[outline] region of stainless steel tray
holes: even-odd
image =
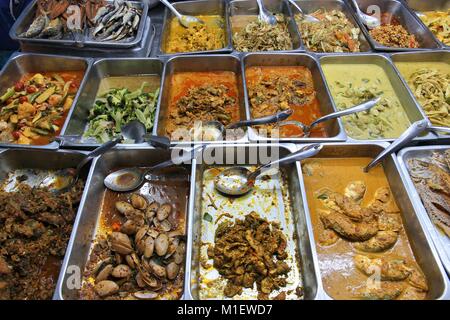
[[[165,129],[164,124],[168,116],[168,111],[171,86],[171,79],[174,74],[180,72],[194,72],[199,71],[203,72],[224,71],[229,71],[234,72],[236,78],[237,78],[238,96],[240,111],[240,119],[246,119],[246,104],[240,59],[232,55],[221,55],[187,55],[170,58],[166,63],[164,70],[161,94],[160,107],[155,116],[155,122],[153,134],[165,136]],[[236,141],[230,140],[221,140],[219,141],[195,141],[195,143],[204,143],[208,144],[215,143],[236,143]],[[185,141],[178,141],[172,140],[171,143],[179,145],[189,145],[193,142]],[[247,141],[247,134],[237,141],[240,142]]]
[[[267,10],[275,14],[279,13],[283,14],[288,24],[288,28],[293,46],[292,50],[280,51],[283,52],[297,50],[304,51],[302,40],[298,31],[297,26],[292,16],[291,10],[286,0],[262,0]],[[230,36],[232,41],[233,29],[232,17],[236,15],[258,15],[258,9],[257,4],[255,0],[234,0],[227,3],[227,14],[230,21]],[[243,54],[238,51],[233,47],[234,52],[237,54]],[[279,51],[265,51],[268,52],[281,52]]]
[[[396,63],[407,62],[436,62],[447,63],[450,67],[450,51],[440,50],[434,51],[420,52],[395,53],[391,55],[391,59],[397,71],[401,76],[401,78],[405,86],[414,98],[416,102],[416,104],[420,106],[423,114],[427,117],[426,113],[422,108],[419,102],[415,97],[404,76],[400,71]],[[446,139],[450,138],[450,136],[442,133],[437,133],[436,135],[438,139]]]
[[[242,58],[242,67],[245,90],[245,96],[247,104],[247,119],[251,119],[251,109],[245,75],[245,71],[248,67],[257,66],[305,66],[311,71],[318,100],[322,115],[324,115],[337,111],[333,103],[330,92],[325,84],[325,79],[316,57],[309,54],[301,53],[251,53]],[[345,141],[347,137],[340,119],[328,121],[326,125],[327,138],[309,137],[311,138],[272,138],[259,136],[251,127],[248,131],[250,141],[271,141],[304,143],[314,141],[322,142],[329,141]]]
[[[420,212],[415,211],[415,208],[409,197],[410,187],[403,184],[400,172],[400,168],[395,155],[391,155],[383,160],[382,165],[394,197],[401,211],[403,225],[409,240],[414,255],[419,265],[425,274],[428,280],[429,288],[427,299],[449,300],[450,296],[450,283],[439,259],[435,248],[432,243],[432,237],[428,231],[427,226],[423,224]],[[374,157],[384,149],[387,145],[386,143],[338,143],[330,144],[326,143],[320,153],[313,158],[373,157]],[[303,177],[301,175],[300,185],[303,202],[303,209],[306,214],[306,222],[312,230],[312,224]],[[319,289],[320,294],[319,299],[332,299],[325,291],[320,281],[319,284]],[[316,245],[313,245],[313,255],[317,257]]]
[[[211,239],[214,235],[212,228],[202,229],[203,217],[203,210],[202,195],[205,188],[211,187],[210,185],[204,186],[203,176],[205,168],[210,164],[209,157],[212,153],[217,162],[227,165],[254,165],[263,161],[264,163],[272,157],[278,158],[288,154],[296,148],[292,145],[266,144],[239,144],[230,146],[208,146],[205,150],[202,157],[197,157],[194,179],[192,179],[191,190],[196,190],[193,198],[193,207],[188,221],[189,231],[187,249],[187,259],[189,263],[186,270],[185,291],[185,299],[199,299],[199,266],[201,244],[205,238]],[[275,213],[271,212],[269,220],[278,219],[274,217],[279,214],[281,226],[286,228],[287,232],[292,234],[294,240],[288,242],[289,251],[298,251],[299,273],[297,277],[301,277],[304,291],[304,299],[316,299],[320,290],[320,276],[318,272],[317,260],[312,247],[313,240],[312,231],[304,213],[301,209],[302,205],[302,198],[299,187],[300,172],[299,163],[284,167],[287,179],[287,188],[290,196],[291,216],[287,211]],[[229,212],[237,217],[242,218],[244,213],[252,211],[251,206],[240,212]],[[257,201],[252,204],[256,210],[264,201],[260,200],[261,204]],[[269,213],[260,211],[261,216],[269,215]],[[278,191],[272,192],[279,199]],[[218,296],[212,299],[223,299]],[[209,230],[202,235],[203,230]],[[271,202],[268,196],[267,202]]]
[[[357,3],[360,9],[365,13],[368,7],[372,5],[378,6],[381,10],[381,13],[388,12],[394,14],[399,20],[402,25],[407,31],[415,36],[420,45],[420,48],[402,48],[388,47],[380,44],[373,39],[370,35],[367,28],[362,24],[361,19],[357,18],[362,26],[362,30],[374,49],[382,51],[403,51],[420,50],[435,49],[441,47],[435,39],[433,35],[422,23],[416,16],[412,14],[404,4],[404,3],[398,0],[356,0]]]
[[[352,64],[363,64],[365,63],[377,65],[383,68],[386,73],[397,96],[408,118],[411,123],[425,118],[425,116],[421,109],[416,103],[413,97],[402,81],[400,76],[387,55],[377,54],[364,53],[360,54],[325,55],[321,56],[320,61],[321,65],[326,63],[333,64],[348,64],[350,69]],[[421,140],[432,139],[436,136],[430,133],[417,137],[415,140]],[[365,140],[368,141],[379,141],[391,142],[395,139],[376,139],[372,140]],[[347,141],[353,142],[362,141],[351,138],[349,135]],[[345,131],[345,124],[344,126],[343,125]]]
[[[329,11],[333,10],[337,10],[342,12],[353,25],[361,30],[364,28],[360,23],[353,12],[351,7],[343,0],[303,0],[294,2],[302,9],[304,13],[308,14],[313,12],[319,9],[323,8]],[[370,44],[366,38],[364,33],[361,31],[359,37],[360,44],[360,52],[367,52],[372,51]],[[297,14],[297,10],[291,3],[290,5],[293,15]],[[305,50],[309,52],[314,52],[310,50],[303,44]],[[300,36],[302,36],[302,32],[301,28],[297,25],[299,29]],[[334,53],[328,52],[325,54],[332,54]]]
[[[159,56],[171,56],[189,54],[198,54],[227,53],[232,51],[232,44],[229,18],[226,12],[226,2],[219,0],[196,0],[192,1],[174,2],[173,6],[183,14],[194,15],[221,15],[225,21],[225,40],[226,42],[224,47],[216,50],[199,51],[191,52],[167,53],[165,46],[166,42],[168,41],[170,21],[175,18],[174,14],[167,8],[165,10],[164,17],[157,54]]]
[[[433,223],[429,217],[425,208],[410,176],[408,168],[407,161],[412,158],[425,158],[431,155],[432,152],[437,151],[443,151],[450,148],[450,146],[433,146],[411,147],[403,149],[398,153],[397,158],[401,172],[403,182],[408,189],[408,196],[413,205],[418,217],[421,221],[424,227],[428,232],[435,246],[444,267],[450,276],[450,239],[440,232]]]
[[[63,56],[24,53],[19,53],[12,56],[5,66],[0,72],[0,91],[4,92],[7,88],[11,86],[27,73],[32,72],[65,71],[74,70],[72,71],[84,70],[85,74],[74,100],[71,110],[73,110],[75,104],[82,91],[83,91],[86,80],[86,75],[89,71],[93,60],[89,59]],[[56,141],[46,145],[25,145],[4,143],[0,143],[0,147],[28,148],[31,149],[50,149],[54,150],[58,149],[59,145]],[[66,119],[63,128],[69,121],[69,114]]]
[[[449,9],[450,7],[450,2],[447,0],[429,0],[425,1],[421,0],[406,0],[407,4],[409,8],[416,16],[422,11],[445,10]],[[450,49],[450,46],[446,46],[441,42],[432,34],[435,40],[440,43],[442,47],[449,49]]]
[[[95,159],[94,160],[86,182],[85,190],[80,205],[78,214],[68,246],[66,255],[62,265],[60,274],[55,293],[53,298],[59,300],[71,300],[79,298],[79,287],[73,285],[74,281],[81,281],[81,277],[89,258],[91,248],[99,226],[103,196],[106,189],[103,183],[105,176],[117,168],[138,167],[148,167],[170,158],[171,151],[167,150],[162,151],[154,149],[124,149],[111,151]],[[189,203],[186,215],[186,221],[188,221],[189,207]],[[192,178],[193,170],[189,169]],[[190,190],[190,197],[194,191]]]
[[[135,7],[141,8],[142,10],[141,20],[139,24],[138,30],[134,39],[130,41],[120,41],[116,42],[112,41],[106,42],[96,41],[88,34],[89,30],[84,31],[83,39],[81,41],[77,41],[71,37],[67,37],[61,40],[51,39],[27,38],[19,37],[21,33],[28,29],[35,16],[37,0],[29,4],[16,21],[10,31],[10,35],[11,39],[24,43],[49,44],[72,47],[86,47],[109,48],[130,48],[139,44],[142,40],[144,36],[144,28],[148,11],[148,6],[147,2],[129,1]],[[112,4],[114,1],[107,1],[108,4]]]
[[[88,123],[88,119],[89,112],[95,102],[101,81],[104,77],[117,76],[144,75],[154,75],[160,77],[160,83],[159,87],[161,92],[162,88],[162,77],[164,65],[159,59],[153,58],[118,58],[102,59],[95,61],[86,77],[86,83],[85,87],[68,116],[68,121],[61,131],[61,136],[65,137],[64,147],[77,148],[93,148],[101,145],[95,139],[82,137]],[[140,144],[120,144],[119,147],[150,147],[145,143]],[[156,122],[156,115],[158,111],[161,93],[158,98],[155,114],[155,124]]]
[[[146,57],[150,56],[156,31],[155,27],[152,23],[150,17],[147,16],[144,29],[144,36],[141,42],[136,45],[136,46],[128,48],[106,48],[88,47],[64,46],[52,44],[29,43],[21,42],[20,45],[21,51],[25,52],[44,53],[50,53],[62,55],[67,55],[85,57],[101,58],[114,57]]]

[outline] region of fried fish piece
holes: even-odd
[[[331,229],[323,229],[319,234],[318,241],[320,245],[325,246],[329,246],[335,244],[339,239],[339,237],[335,231]]]
[[[398,232],[403,229],[402,224],[401,216],[398,214],[392,214],[384,213],[378,216],[378,227],[380,231],[393,231]]]
[[[421,271],[414,267],[410,267],[409,269],[411,273],[408,279],[408,283],[412,286],[421,291],[426,292],[429,290],[428,285],[426,279],[422,273]]]
[[[378,231],[378,224],[376,220],[372,220],[369,222],[365,221],[361,222],[355,222],[351,220],[348,216],[341,214],[335,211],[327,212],[323,211],[319,212],[319,216],[325,228],[333,229],[337,233],[344,238],[351,241],[365,241],[373,237]]]
[[[378,300],[393,300],[399,297],[405,289],[405,284],[401,282],[389,282],[381,281],[378,286],[366,286],[356,291],[356,296],[361,299]]]
[[[406,261],[401,258],[387,258],[385,257],[372,259],[364,255],[358,254],[354,256],[354,261],[356,268],[365,274],[365,275],[370,276],[375,273],[379,272],[380,280],[385,281],[401,281],[406,279],[410,276],[412,271],[407,265]]]
[[[394,231],[379,231],[375,236],[366,241],[362,242],[358,242],[353,245],[358,250],[368,252],[382,252],[387,250],[393,247],[397,241],[398,237],[398,233]]]

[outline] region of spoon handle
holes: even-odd
[[[357,0],[351,0],[356,11],[359,16],[362,17],[363,14],[358,5],[356,1]]]
[[[148,143],[157,148],[167,149],[170,148],[170,140],[168,137],[155,135],[148,135],[144,137],[146,139]]]
[[[160,0],[160,2],[161,2],[172,11],[175,16],[179,19],[181,19],[182,16],[169,1],[165,0]]]
[[[308,158],[313,156],[320,152],[323,146],[320,144],[312,144],[303,148],[296,152],[290,154],[282,158],[261,166],[256,169],[256,170],[249,174],[248,179],[249,181],[253,181],[254,179],[265,171],[271,168],[276,165],[280,166],[288,164]]]
[[[76,169],[77,174],[81,169],[81,168],[93,158],[105,153],[121,142],[122,138],[121,136],[117,138],[116,138],[105,143],[98,147],[88,154],[86,156],[77,166]]]
[[[205,144],[198,147],[192,149],[191,152],[184,154],[181,156],[177,158],[173,159],[172,158],[161,163],[155,165],[148,169],[144,175],[145,176],[151,172],[152,171],[161,169],[175,165],[177,165],[181,164],[186,161],[191,160],[195,158],[197,152],[203,150],[207,145]]]
[[[450,133],[450,127],[433,126],[429,126],[428,129],[429,130],[435,132],[433,133],[438,133],[439,131],[441,132]]]
[[[424,119],[415,122],[396,139],[389,147],[385,149],[364,168],[364,172],[368,172],[371,168],[375,167],[378,163],[388,155],[398,150],[407,144],[421,133],[427,129],[428,121]]]
[[[225,128],[228,129],[234,129],[242,127],[246,127],[255,125],[259,125],[273,123],[281,121],[287,119],[293,112],[294,111],[289,109],[277,113],[273,115],[263,117],[249,120],[244,120],[231,124]]]
[[[339,111],[321,117],[310,124],[310,130],[315,126],[320,123],[333,119],[348,115],[359,112],[368,110],[375,106],[380,100],[382,98],[379,97],[372,99],[354,107]]]

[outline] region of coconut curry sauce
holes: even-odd
[[[257,118],[272,115],[283,110],[292,109],[294,113],[286,120],[295,120],[303,123],[309,125],[315,120],[322,116],[315,90],[311,72],[308,68],[300,66],[285,66],[265,67],[250,67],[246,69],[246,78],[252,118]],[[301,128],[294,125],[281,126],[279,134],[282,137],[298,137],[303,135]],[[323,123],[316,126],[311,132],[311,137],[328,137]],[[259,127],[268,129],[270,134],[275,135],[272,131],[275,125],[269,125]]]
[[[102,203],[98,226],[88,262],[85,268],[80,298],[85,299],[179,299],[183,293],[186,225],[186,220],[189,189],[189,173],[179,168],[171,168],[151,176],[151,182],[144,183],[140,189],[129,193],[117,193],[106,189]]]
[[[168,116],[165,122],[165,129],[166,133],[169,137],[173,135],[174,140],[181,140],[184,138],[183,134],[179,135],[175,132],[178,129],[193,129],[195,121],[199,121],[204,122],[216,120],[221,122],[225,126],[231,123],[239,121],[240,117],[239,110],[239,104],[237,80],[235,73],[230,71],[217,71],[215,72],[184,72],[176,73],[171,77],[170,86]]]
[[[401,214],[390,191],[388,182],[381,167],[375,167],[368,173],[363,173],[363,167],[373,159],[369,158],[329,158],[327,159],[311,159],[302,162],[302,169],[313,228],[323,285],[328,295],[335,299],[424,299],[428,290],[426,279],[417,264],[402,222]],[[378,274],[381,278],[382,282],[372,282]]]

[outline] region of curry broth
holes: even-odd
[[[365,286],[369,278],[356,268],[353,261],[354,254],[360,252],[352,247],[352,243],[341,238],[334,244],[329,246],[322,246],[318,240],[323,227],[318,214],[318,210],[325,209],[320,200],[313,193],[320,189],[326,187],[343,194],[346,186],[351,181],[360,180],[364,182],[367,188],[361,206],[366,207],[373,199],[373,195],[378,188],[389,186],[387,179],[381,166],[371,169],[369,173],[364,173],[363,169],[373,158],[334,158],[310,159],[302,162],[302,166],[308,204],[313,228],[323,285],[328,295],[335,299],[357,299],[356,291]],[[403,227],[396,243],[391,249],[380,253],[361,253],[372,258],[384,256],[389,257],[403,257],[408,262],[418,267],[405,231]],[[303,168],[305,164],[314,164],[312,174]],[[388,205],[393,208],[398,208],[393,198]],[[425,298],[425,292],[421,298]]]
[[[233,106],[227,110],[231,115],[231,123],[236,122],[240,120],[239,105],[239,94],[236,74],[231,71],[216,71],[214,72],[182,72],[176,73],[171,77],[170,82],[169,98],[167,114],[171,114],[177,111],[177,102],[183,97],[187,95],[190,89],[196,88],[207,85],[213,86],[222,85],[228,89],[227,95],[235,99],[235,102]],[[170,135],[180,127],[166,119],[165,122],[166,133]],[[192,114],[191,121],[192,126],[194,125],[194,121],[199,120]]]
[[[245,70],[247,87],[250,89],[254,87],[259,83],[263,81],[267,81],[271,76],[276,76],[281,74],[294,81],[300,81],[306,84],[306,86],[314,89],[314,85],[311,72],[308,68],[301,66],[259,66],[257,67],[250,67]],[[289,104],[289,108],[293,110],[293,114],[286,120],[293,120],[301,122],[308,125],[322,116],[318,100],[315,91],[314,93],[314,98],[305,104]],[[284,137],[301,136],[303,131],[298,127],[294,125],[287,125],[280,128],[280,136]],[[313,137],[327,137],[324,123],[320,123],[312,129],[310,136]],[[261,105],[253,105],[251,102],[251,109],[252,117],[255,118],[255,109],[261,109]],[[270,115],[270,112],[264,115]]]

